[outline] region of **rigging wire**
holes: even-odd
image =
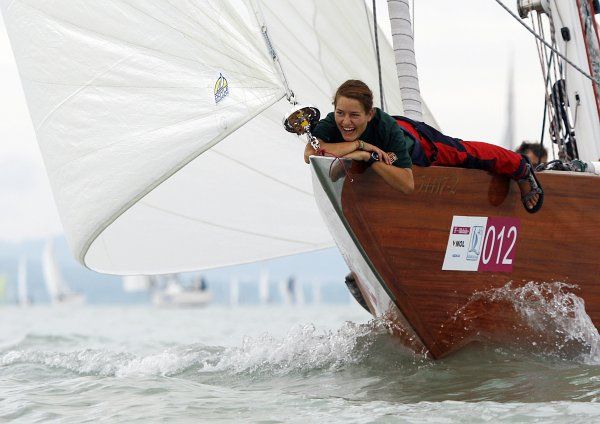
[[[383,89],[382,76],[379,45],[378,38],[377,11],[376,8],[376,0],[373,0],[372,5],[373,3],[373,19],[374,33],[376,52],[376,56],[378,72],[379,87],[380,99],[380,107],[382,111],[385,111],[384,102]]]
[[[589,74],[570,60],[542,38],[532,29],[526,24],[500,0],[494,0],[512,16],[516,20],[523,26],[542,43],[556,54],[567,63],[570,65],[584,76],[589,79],[596,84],[600,84],[600,80],[598,80]]]
[[[544,110],[542,123],[542,127],[540,141],[540,145],[543,149],[544,142],[545,130],[546,121],[548,110],[548,106],[549,106],[547,101],[545,97],[544,100]],[[552,67],[552,63],[554,56],[554,52],[551,53],[548,65],[548,69],[551,65]],[[546,78],[545,88],[547,92],[547,90],[550,82],[550,77],[549,74]]]

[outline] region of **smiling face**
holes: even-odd
[[[358,100],[342,96],[338,96],[336,100],[335,111],[335,121],[337,126],[343,137],[344,141],[354,141],[358,140],[365,130],[369,121],[373,118],[374,112],[373,108],[366,112],[362,104]]]

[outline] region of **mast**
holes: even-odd
[[[414,36],[411,21],[410,10],[408,0],[388,0],[388,8],[390,19],[398,79],[403,103],[404,115],[409,118],[418,121],[423,121],[422,104],[419,85],[414,45]]]
[[[547,85],[547,93],[550,112],[550,130],[554,141],[558,143],[559,147],[566,146],[565,150],[571,160],[577,158],[587,161],[596,161],[600,156],[600,83],[600,43],[598,37],[598,30],[594,17],[597,12],[591,0],[577,0],[556,2],[519,0],[518,7],[521,18],[526,18],[532,10],[538,12],[538,28],[542,27],[541,16],[547,16],[551,30],[552,44],[559,51],[572,63],[578,66],[580,71],[545,47],[540,46]]]
[[[507,115],[506,126],[502,146],[508,150],[512,150],[515,143],[515,125],[514,78],[514,63],[513,56],[511,56],[508,73],[507,107],[506,111]]]

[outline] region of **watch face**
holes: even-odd
[[[371,155],[372,159],[376,161],[380,160],[379,159],[379,156],[377,152],[373,152]]]

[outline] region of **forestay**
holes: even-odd
[[[224,266],[329,247],[333,242],[314,204],[309,170],[302,160],[303,144],[282,129],[281,118],[289,109],[282,78],[270,55],[259,25],[264,22],[290,86],[300,101],[316,105],[325,113],[331,110],[331,96],[336,86],[347,78],[361,78],[374,88],[378,87],[371,21],[363,0],[336,2],[302,1],[224,1],[106,0],[99,2],[68,0],[2,0],[2,10],[20,72],[31,115],[68,241],[76,257],[87,266],[100,272],[141,274],[160,273]],[[391,48],[385,41],[381,44],[383,77],[388,112],[403,113]]]

